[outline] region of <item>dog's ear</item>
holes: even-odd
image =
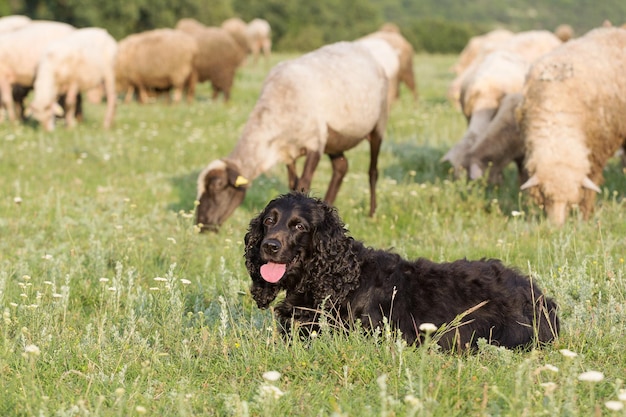
[[[281,288],[277,285],[268,283],[260,276],[260,269],[262,262],[260,248],[263,239],[264,231],[262,220],[265,214],[265,210],[256,217],[251,220],[248,231],[244,238],[245,249],[244,254],[246,267],[251,278],[252,282],[250,289],[251,294],[258,307],[263,309],[268,307],[271,302],[276,298]]]
[[[360,274],[360,264],[355,248],[355,241],[347,235],[347,231],[335,208],[326,203],[319,201],[315,216],[322,216],[315,221],[315,228],[313,232],[311,257],[308,268],[312,277],[319,277],[309,284],[313,287],[314,296],[318,304],[328,298],[334,303],[342,301],[354,289],[358,286]]]

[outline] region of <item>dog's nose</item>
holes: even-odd
[[[262,249],[267,253],[276,254],[281,248],[281,243],[276,239],[266,239],[262,244]]]

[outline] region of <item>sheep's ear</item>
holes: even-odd
[[[597,193],[601,193],[601,189],[587,176],[586,176],[583,181],[582,184],[583,187],[597,192]]]
[[[539,181],[536,175],[534,175],[528,179],[525,183],[521,185],[520,189],[523,190],[533,187],[537,186],[539,185]]]

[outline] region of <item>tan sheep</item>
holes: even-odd
[[[271,28],[269,23],[263,19],[256,18],[248,23],[247,28],[248,38],[252,55],[253,55],[253,62],[256,63],[261,52],[265,58],[266,62],[268,62],[271,54],[272,43],[271,34]]]
[[[526,145],[526,165],[530,178],[521,188],[530,190],[532,194],[544,208],[549,220],[556,225],[564,225],[570,207],[577,204],[584,218],[588,218],[593,211],[596,195],[603,180],[602,172],[606,163],[626,141],[626,78],[623,73],[626,66],[626,30],[615,28],[600,28],[592,31],[580,38],[571,40],[533,64],[529,72],[523,94],[524,98],[518,116],[521,133]]]
[[[35,95],[29,107],[34,117],[49,131],[54,130],[56,100],[61,95],[66,94],[66,108],[65,114],[67,127],[72,127],[76,123],[74,118],[76,98],[79,93],[103,84],[106,92],[107,106],[104,121],[104,128],[110,127],[114,116],[116,100],[114,65],[117,48],[117,42],[105,29],[97,28],[84,28],[76,30],[70,34],[50,44],[42,54],[39,61],[34,85]]]
[[[377,160],[387,121],[387,80],[382,68],[364,46],[352,42],[340,42],[326,46],[295,59],[281,62],[273,68],[265,79],[260,96],[233,151],[225,158],[212,161],[198,176],[197,222],[203,230],[216,230],[242,202],[251,181],[278,163],[287,163],[290,189],[308,190],[317,164],[324,153],[329,155],[334,172],[324,200],[333,203],[348,167],[344,152],[358,145],[365,138],[369,138],[371,151],[369,173],[370,197],[370,215],[376,210]],[[295,160],[306,155],[302,177],[298,178],[295,169]]]
[[[32,87],[39,59],[42,53],[49,44],[75,31],[74,27],[64,23],[45,21],[35,21],[17,30],[3,34],[0,38],[0,94],[3,106],[7,111],[9,120],[16,121],[16,115],[12,92],[12,84],[17,84],[26,88]]]
[[[237,68],[241,65],[246,56],[231,35],[225,29],[214,27],[208,27],[191,18],[184,18],[177,23],[176,28],[193,36],[197,42],[199,51],[194,63],[198,78],[198,82],[210,81],[213,88],[213,98],[216,99],[221,92],[226,102],[230,99],[230,93],[234,80]]]
[[[198,54],[198,47],[195,38],[190,35],[178,30],[165,28],[152,30],[131,35],[121,40],[118,45],[118,53],[115,67],[117,90],[126,92],[126,103],[131,100],[135,89],[138,90],[140,103],[148,100],[147,90],[151,89],[166,90],[174,88],[173,102],[177,103],[181,101],[184,89],[187,88],[187,102],[193,101],[197,74],[193,63]]]
[[[419,94],[415,79],[413,63],[414,55],[414,50],[411,44],[398,32],[387,30],[382,30],[369,34],[364,38],[379,38],[389,43],[399,54],[399,67],[398,82],[404,83],[411,92],[415,101],[419,98]],[[399,86],[396,86],[396,91],[399,95]]]
[[[221,27],[227,31],[235,40],[240,47],[246,54],[251,51],[251,47],[250,42],[248,36],[248,26],[242,19],[237,17],[233,17],[226,20],[222,22]]]

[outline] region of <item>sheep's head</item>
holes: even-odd
[[[232,164],[219,159],[209,164],[200,174],[198,178],[198,184],[196,215],[196,222],[202,231],[212,231],[217,232],[219,227],[243,201],[249,182],[246,178],[240,175],[239,170]]]
[[[55,118],[58,116],[63,116],[64,112],[62,107],[55,101],[45,105],[39,105],[39,103],[33,102],[27,109],[25,113],[25,117],[32,117],[40,123],[46,131],[50,132],[54,130],[55,124]]]
[[[600,193],[600,189],[588,176],[584,176],[580,183],[564,181],[558,179],[550,181],[541,181],[537,173],[529,178],[521,187],[522,190],[529,189],[531,193],[538,203],[543,205],[546,214],[550,222],[558,226],[564,225],[568,212],[572,205],[580,203],[583,199],[585,190],[589,190]]]

